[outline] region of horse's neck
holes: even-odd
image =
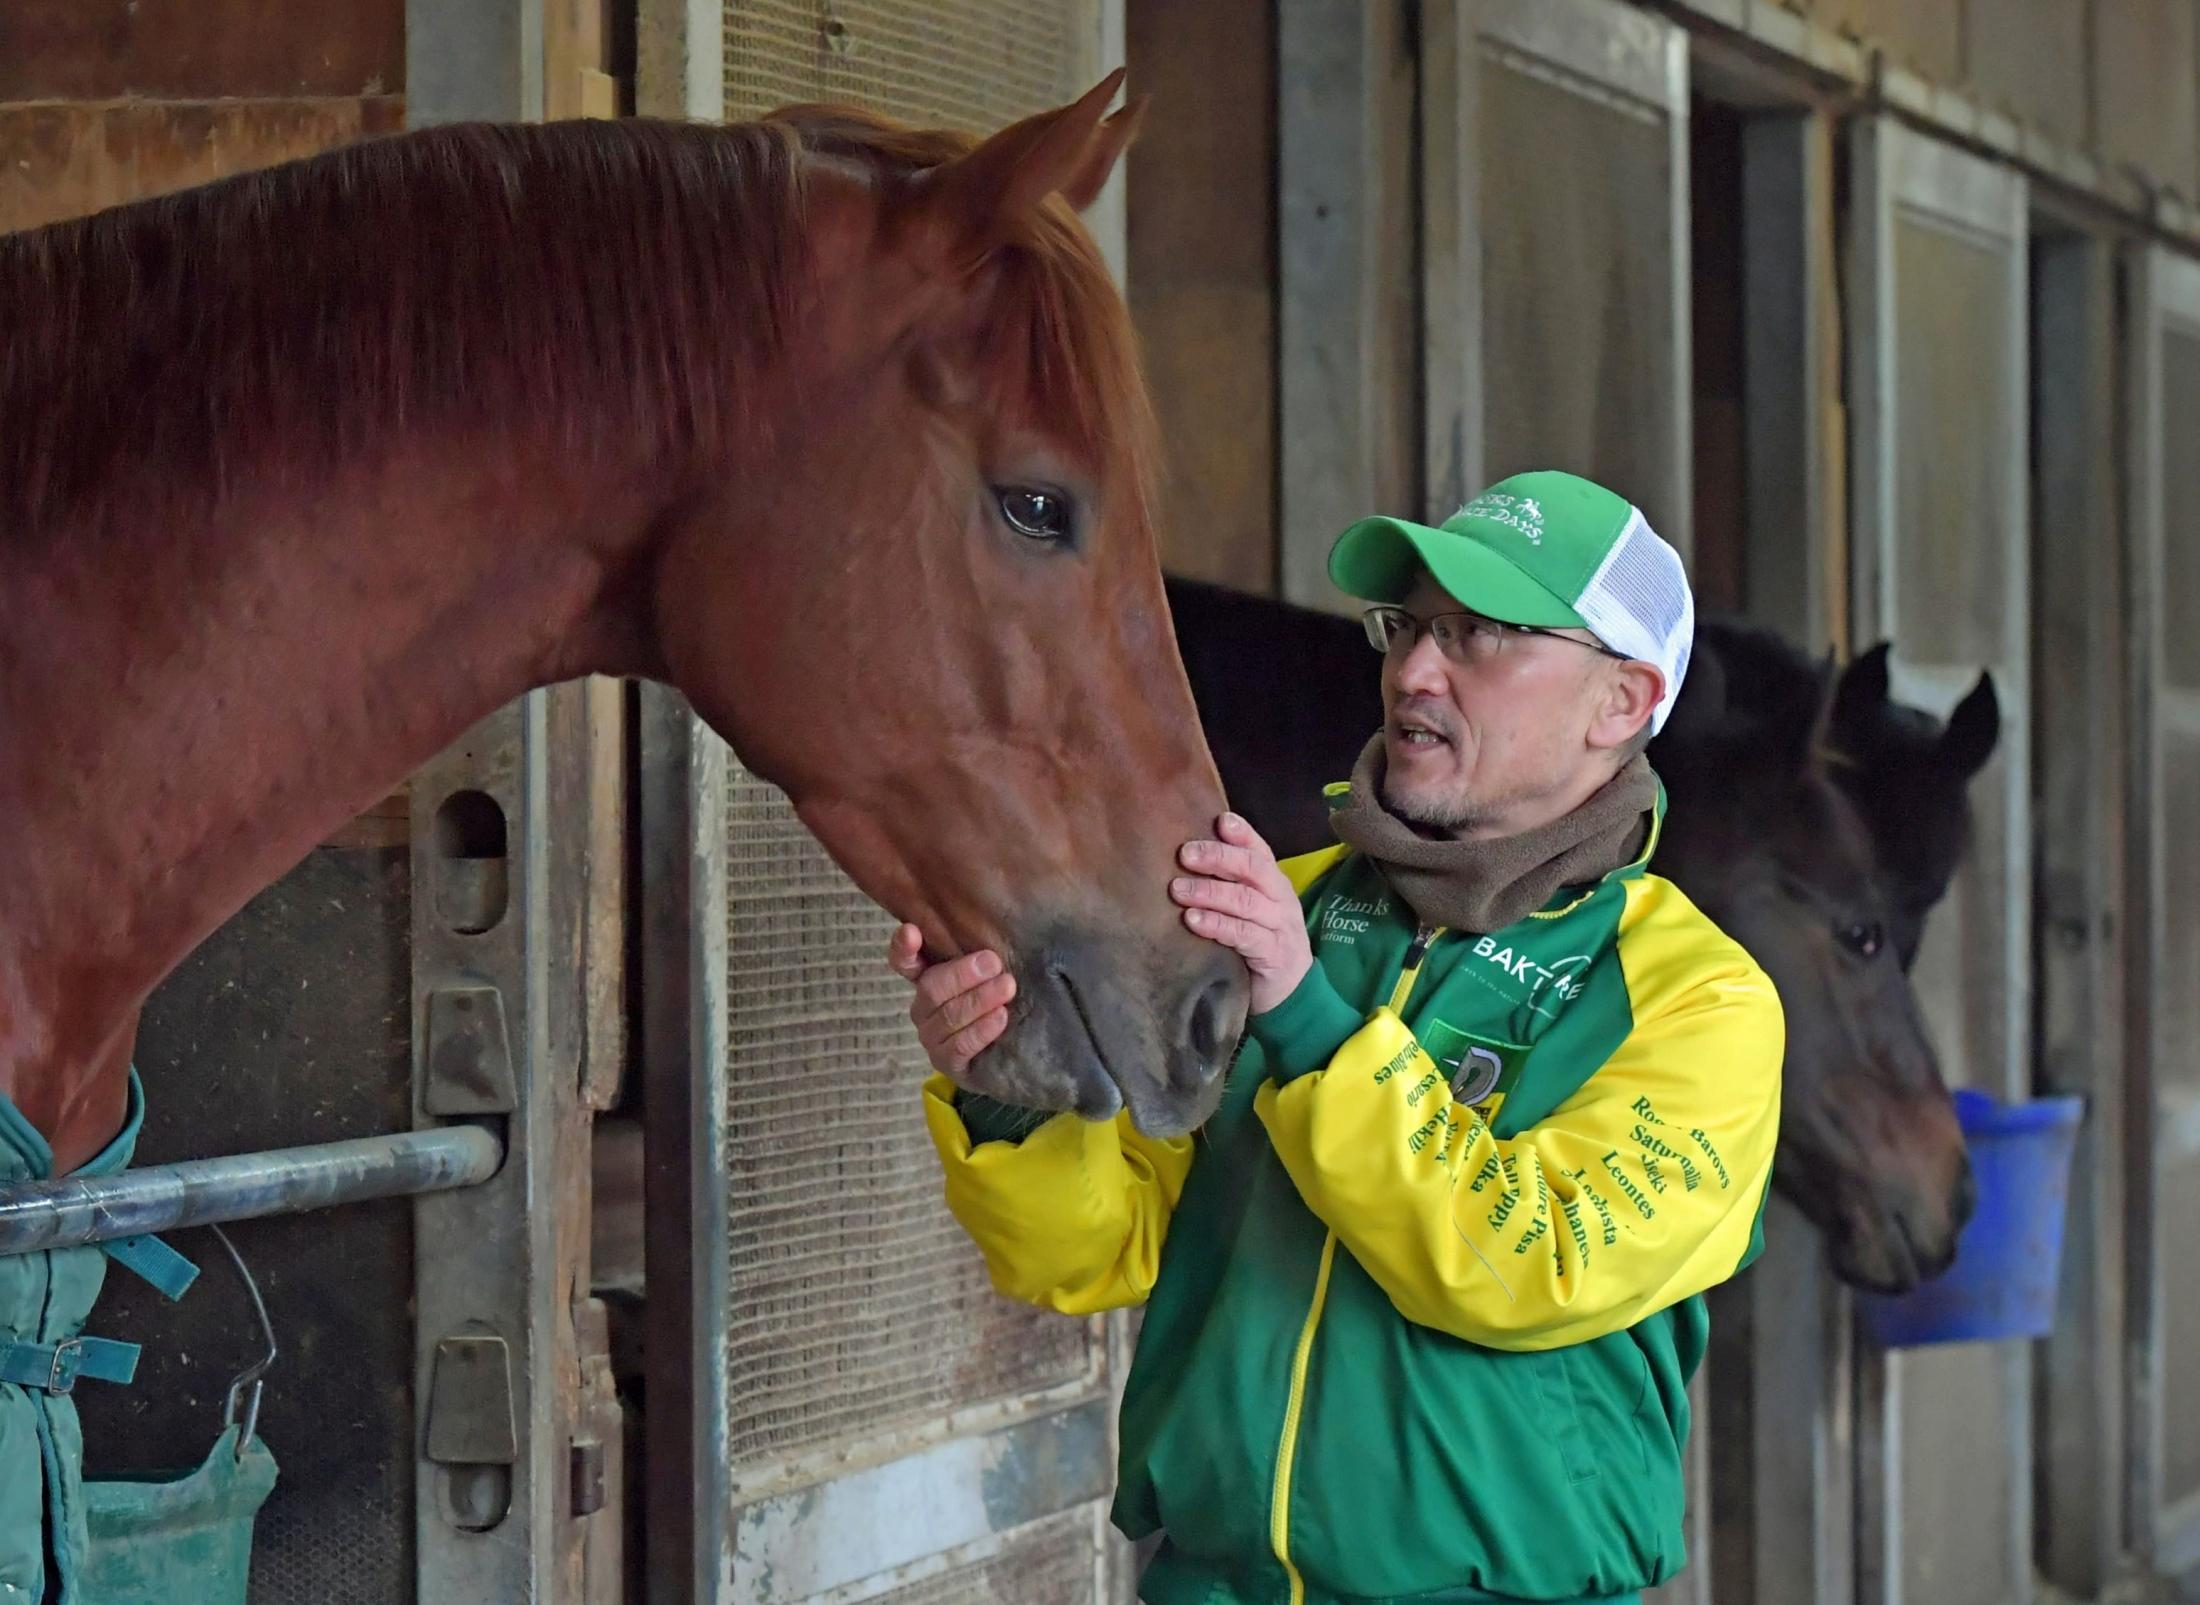
[[[650,510],[639,488],[592,485],[581,473],[476,443],[468,450],[413,453],[295,499],[247,490],[206,521],[182,527],[112,516],[108,530],[58,542],[0,582],[12,651],[0,651],[0,869],[9,911],[0,925],[0,1089],[55,1141],[61,1163],[82,1159],[110,1134],[138,1005],[193,946],[332,831],[493,710],[530,688],[592,669],[649,673],[635,566]]]

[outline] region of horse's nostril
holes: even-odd
[[[1235,1027],[1233,1019],[1233,989],[1228,979],[1217,979],[1202,989],[1194,1001],[1186,1024],[1186,1042],[1189,1052],[1187,1085],[1203,1085],[1221,1072]]]

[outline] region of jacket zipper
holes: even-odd
[[[1394,1012],[1401,1013],[1416,983],[1427,952],[1432,942],[1446,928],[1423,923],[1419,925],[1405,955],[1399,976],[1387,1005]]]
[[[1305,1583],[1289,1553],[1289,1505],[1306,1383],[1314,1340],[1323,1314],[1337,1246],[1334,1230],[1326,1233],[1314,1289],[1293,1358],[1286,1411],[1279,1442],[1277,1465],[1272,1489],[1270,1534],[1272,1547],[1288,1578],[1290,1605],[1304,1605]],[[1417,982],[1428,949],[1444,927],[1418,924],[1387,1006],[1401,1013]]]

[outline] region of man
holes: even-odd
[[[1570,474],[1529,473],[1501,482],[1439,528],[1374,517],[1344,532],[1330,558],[1338,586],[1369,601],[1368,634],[1381,653],[1385,725],[1331,799],[1339,847],[1280,865],[1241,819],[1186,847],[1172,892],[1191,928],[1241,953],[1252,975],[1252,1019],[1219,1112],[1198,1138],[1156,1142],[1129,1126],[1037,1117],[959,1094],[952,1080],[1003,1028],[1014,985],[988,953],[925,969],[914,929],[897,932],[891,960],[919,985],[912,1015],[936,1068],[925,1111],[947,1171],[947,1197],[1005,1294],[1074,1314],[1148,1303],[1123,1407],[1116,1523],[1132,1538],[1166,1534],[1140,1589],[1148,1605],[1628,1601],[1681,1568],[1686,1387],[1706,1344],[1702,1293],[1753,1257],[1775,1143],[1784,1026],[1773,988],[1758,967],[1668,883],[1646,872],[1665,803],[1641,751],[1673,705],[1689,656],[1694,611],[1680,560],[1623,498]]]

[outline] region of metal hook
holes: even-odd
[[[265,1355],[236,1375],[229,1387],[224,1406],[223,1428],[242,1424],[234,1455],[240,1462],[255,1436],[264,1390],[264,1376],[279,1356],[275,1331],[255,1279],[227,1234],[216,1224],[207,1227],[221,1243],[250,1297],[267,1346]]]

